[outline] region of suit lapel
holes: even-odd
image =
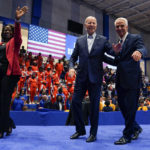
[[[88,49],[87,39],[87,35],[86,34],[83,38],[83,45],[85,45],[85,48],[84,48],[87,54],[89,54]]]
[[[91,54],[94,49],[94,48],[97,44],[98,40],[100,39],[98,35],[96,35],[95,39],[92,46],[90,54]]]
[[[124,42],[122,47],[121,54],[123,55],[127,52],[127,48],[128,42],[130,38],[130,34],[128,34]]]

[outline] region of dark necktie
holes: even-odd
[[[122,47],[123,41],[121,38],[118,43],[122,44],[121,45],[120,53],[122,51]]]
[[[93,36],[92,35],[88,35],[88,39],[93,39]]]
[[[121,40],[120,38],[119,43],[121,43],[122,45],[123,41],[122,38]]]

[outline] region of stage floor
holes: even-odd
[[[84,136],[78,139],[74,140],[70,140],[69,138],[75,131],[75,127],[73,126],[17,126],[17,127],[13,132],[11,136],[6,136],[2,139],[0,139],[0,150],[149,150],[150,148],[150,125],[141,125],[143,129],[143,131],[140,135],[139,139],[135,141],[133,141],[129,144],[123,145],[122,146],[113,144],[115,140],[117,140],[121,137],[124,126],[122,125],[106,125],[102,126],[99,126],[99,128],[97,136],[97,141],[92,143],[86,143],[86,139],[89,135],[89,131],[90,127],[88,126],[87,125],[86,130],[87,134]]]

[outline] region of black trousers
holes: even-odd
[[[87,102],[85,101],[83,102],[82,103],[82,108],[83,116],[84,124],[87,125],[89,124],[90,110],[90,103],[88,100]],[[66,125],[75,125],[73,115],[72,108],[72,104],[71,102],[70,108],[66,122],[65,126]]]
[[[7,132],[9,128],[9,127],[12,123],[12,120],[9,115],[10,109],[10,105],[12,94],[16,85],[19,80],[19,76],[15,76],[13,75],[9,76],[3,75],[5,76],[0,76],[0,132]]]
[[[138,102],[140,91],[140,89],[125,89],[121,87],[117,87],[118,101],[119,106],[123,116],[125,120],[125,129],[123,131],[123,135],[128,138],[130,139],[133,133],[140,128],[141,128],[135,120],[137,108],[138,106]]]
[[[101,84],[95,84],[88,82],[90,81],[86,81],[83,83],[81,83],[77,80],[76,80],[74,92],[72,100],[72,107],[74,122],[75,120],[76,131],[80,133],[84,133],[85,131],[85,126],[83,116],[82,105],[82,101],[84,98],[86,91],[88,90],[90,101],[90,125],[91,123],[90,134],[91,134],[95,136],[97,135],[98,126],[99,112],[99,106],[100,96],[101,88]]]

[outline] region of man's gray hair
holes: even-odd
[[[114,23],[115,27],[116,26],[117,21],[122,20],[124,21],[126,26],[128,26],[128,20],[127,19],[123,17],[120,17],[116,19]]]
[[[89,16],[87,17],[86,18],[84,24],[86,24],[88,18],[94,18],[96,21],[97,24],[97,19],[93,16]]]

